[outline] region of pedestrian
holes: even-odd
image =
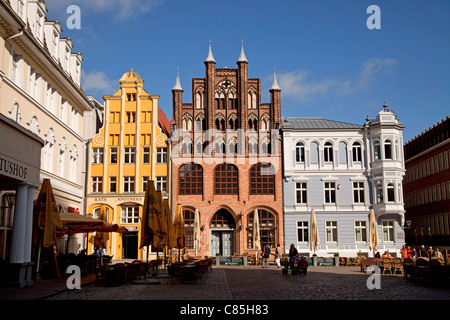
[[[262,252],[262,259],[263,259],[262,263],[262,267],[268,267],[268,261],[270,254],[270,248],[268,244],[267,244],[263,247]]]
[[[301,274],[306,275],[307,271],[308,265],[306,258],[303,256],[302,256],[300,261],[299,262],[299,266],[300,272]]]
[[[434,252],[431,246],[430,246],[427,252],[427,257],[430,258],[433,256],[433,252]]]
[[[289,252],[289,257],[290,261],[293,261],[295,257],[299,256],[298,255],[298,252],[294,245],[295,244],[291,244]]]
[[[443,256],[441,252],[440,252],[438,248],[434,251],[433,256],[434,257],[436,257],[438,259],[443,260]]]
[[[374,257],[379,259],[381,257],[379,251],[377,251],[375,255],[376,256]]]
[[[282,253],[281,249],[280,244],[278,244],[275,251],[275,259],[277,266],[278,269],[279,267],[280,269],[281,265],[280,261]]]
[[[412,251],[410,247],[411,246],[408,246],[407,251],[407,256],[408,258],[412,258]]]
[[[417,259],[419,255],[415,248],[413,248],[411,257],[414,259]]]
[[[407,252],[407,250],[406,245],[403,245],[401,249],[401,257],[402,259],[406,259],[408,257]]]
[[[382,256],[382,258],[392,258],[391,254],[390,256],[388,249],[387,252],[386,250]]]
[[[420,249],[420,257],[427,257],[427,252],[424,245],[422,245]]]

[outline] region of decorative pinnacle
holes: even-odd
[[[215,62],[212,52],[211,45],[211,41],[209,41],[209,48],[208,55],[205,61],[206,62]]]
[[[238,61],[239,62],[248,62],[248,61],[245,55],[243,45],[243,40],[241,40],[241,50],[240,55]]]
[[[275,68],[274,67],[274,72],[272,85],[270,89],[271,90],[281,90],[281,88],[279,86],[277,81]]]
[[[182,90],[181,84],[180,82],[178,68],[177,69],[177,74],[175,84],[172,90]]]

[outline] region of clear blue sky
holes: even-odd
[[[160,108],[172,119],[172,92],[178,66],[184,94],[184,102],[192,102],[191,78],[205,76],[204,64],[210,39],[217,68],[236,68],[242,39],[249,64],[249,77],[262,79],[262,102],[269,102],[269,93],[274,67],[282,93],[282,117],[319,117],[358,124],[363,124],[367,115],[372,119],[376,116],[385,101],[398,116],[405,127],[404,134],[405,142],[432,126],[450,114],[450,1],[446,0],[397,0],[290,0],[272,1],[262,0],[236,1],[195,0],[189,1],[157,0],[47,0],[48,11],[47,18],[61,21],[64,36],[72,38],[74,45],[73,51],[81,52],[84,59],[82,66],[82,83],[85,93],[103,101],[102,96],[115,93],[119,87],[118,79],[132,68],[145,80],[144,87],[148,93],[160,95]],[[70,15],[65,11],[73,3],[81,8],[81,29],[68,30],[66,22]],[[366,12],[369,5],[380,6],[381,29],[368,29],[365,22],[372,14]]]

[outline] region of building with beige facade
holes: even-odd
[[[58,207],[61,212],[72,211],[84,214],[84,200],[86,176],[86,152],[87,140],[94,135],[96,119],[93,105],[83,92],[80,81],[82,57],[80,53],[74,52],[72,40],[62,36],[62,25],[57,21],[46,20],[47,7],[44,0],[0,0],[0,113],[2,117],[0,136],[7,137],[2,143],[2,163],[18,163],[17,171],[0,173],[0,200],[5,203],[6,194],[15,194],[15,205],[11,208],[2,204],[0,219],[0,260],[11,263],[24,264],[31,262],[29,241],[33,199],[36,199],[43,179],[50,179]],[[69,251],[76,252],[81,248],[81,243],[75,236],[69,247]],[[9,133],[12,127],[23,137],[22,143],[18,142],[19,136],[10,137]],[[19,173],[21,168],[27,169],[28,175],[15,176],[13,172]],[[58,249],[63,250],[67,245],[61,240]],[[25,282],[21,279],[18,285],[23,286]],[[42,148],[36,147],[42,144]]]

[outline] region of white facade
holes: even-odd
[[[0,113],[13,120],[22,127],[32,132],[44,141],[44,145],[37,157],[40,157],[40,183],[46,178],[50,179],[58,207],[61,212],[74,211],[84,214],[84,204],[86,173],[86,154],[87,142],[95,133],[96,114],[93,110],[94,106],[81,90],[80,79],[82,58],[81,54],[72,52],[72,40],[61,36],[61,26],[59,22],[46,20],[47,7],[44,0],[0,0]],[[15,226],[0,225],[0,229],[5,237]],[[8,187],[2,186],[1,194],[15,190],[16,186],[12,184]],[[74,243],[68,250],[78,253],[81,243]],[[8,250],[0,248],[0,259],[6,259]],[[36,185],[33,196],[36,200],[40,185]],[[59,249],[65,248],[63,243]]]
[[[368,243],[369,214],[371,209],[375,211],[380,241],[377,249],[381,254],[388,249],[391,254],[397,254],[404,243],[403,221],[404,217],[403,198],[401,184],[405,172],[402,145],[402,126],[391,110],[385,105],[374,120],[367,120],[363,126],[317,118],[285,118],[282,127],[284,158],[283,162],[284,168],[283,190],[284,196],[285,249],[294,244],[302,255],[332,256],[337,253],[341,256],[356,257],[360,253],[366,256],[371,254]],[[311,227],[311,210],[315,210],[319,233],[320,242],[318,252],[310,249]]]

